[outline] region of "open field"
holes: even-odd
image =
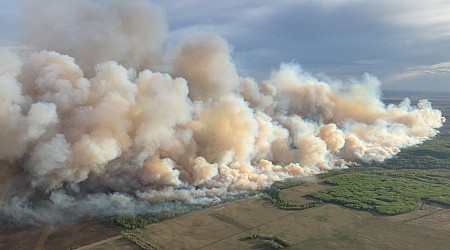
[[[420,202],[414,211],[407,213],[389,217],[385,217],[394,221],[403,222],[412,225],[423,226],[428,228],[432,228],[440,230],[450,231],[450,225],[449,221],[450,217],[450,209],[447,209],[435,204],[431,204],[424,202]]]
[[[141,229],[131,232],[156,249],[271,249],[267,245],[254,241],[245,239],[250,235],[273,235],[291,243],[289,249],[425,249],[445,249],[450,243],[450,229],[444,221],[438,227],[435,223],[449,215],[450,210],[433,205],[426,204],[412,212],[398,216],[384,217],[367,212],[349,209],[331,204],[323,204],[312,208],[301,210],[285,210],[275,207],[270,201],[258,198],[252,198],[232,202],[181,216],[161,222],[149,225]],[[297,201],[301,202],[309,192],[315,192],[330,188],[320,183],[306,183],[303,190],[301,185],[283,190],[283,195],[292,202]],[[85,249],[105,249],[114,244],[114,241],[107,241]],[[295,193],[299,190],[300,199],[294,199]]]
[[[274,216],[271,209],[265,210],[263,204],[254,203],[256,200],[247,200],[240,202],[232,202],[259,210],[261,214],[260,220],[251,226],[244,227],[233,222],[238,221],[239,215],[235,218],[222,214],[240,214],[240,211],[236,210],[239,206],[227,207],[218,211],[210,209],[193,214],[186,215],[160,223],[150,225],[134,232],[157,248],[164,249],[247,249],[264,247],[258,243],[242,239],[251,234],[258,234],[275,235],[291,243],[291,249],[383,249],[445,249],[450,243],[450,231],[432,228],[430,223],[423,223],[419,225],[413,225],[378,216],[365,212],[352,210],[329,204],[301,211],[279,212]],[[83,249],[106,249],[114,242],[106,242],[95,247]],[[221,214],[220,219],[212,214]],[[267,214],[273,215],[266,219]],[[245,204],[249,201],[253,204]]]

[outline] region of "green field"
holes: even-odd
[[[438,204],[446,206],[450,206],[450,174],[450,170],[368,170],[364,171],[347,171],[341,174],[326,179],[325,183],[333,185],[331,188],[311,194],[312,197],[320,200],[334,203],[356,209],[369,211],[384,215],[394,215],[408,212],[414,210],[419,201],[424,201]]]

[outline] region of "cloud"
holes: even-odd
[[[446,13],[450,13],[450,5],[449,1],[435,0],[425,2],[421,1],[410,2],[412,1],[402,1],[400,11],[393,13],[385,18],[387,22],[402,26],[415,28],[421,31],[421,35],[426,34],[426,36],[422,36],[423,39],[430,39],[432,40],[446,38],[450,37],[450,32],[448,28],[450,24],[450,16]],[[420,37],[417,33],[416,37]]]
[[[446,75],[450,74],[450,62],[443,62],[441,63],[436,64],[421,66],[411,67],[406,69],[405,71],[392,75],[387,81],[409,80],[426,75],[430,74],[435,75]]]
[[[358,0],[303,0],[277,1],[273,0],[221,1],[196,0],[190,1],[163,0],[147,1],[163,6],[168,17],[169,32],[168,37],[168,47],[173,48],[191,34],[202,33],[215,33],[227,39],[232,47],[234,61],[239,67],[239,73],[255,76],[259,79],[267,78],[271,70],[276,69],[279,63],[295,61],[310,71],[324,73],[333,77],[348,79],[366,72],[376,75],[383,83],[382,88],[389,88],[394,84],[401,88],[409,89],[409,85],[392,81],[401,72],[409,71],[410,68],[447,61],[450,56],[450,18],[447,14],[450,10],[450,2],[443,0],[417,1],[400,0],[396,1],[382,0],[378,1]],[[0,24],[1,28],[0,38],[10,40],[18,36],[13,20],[18,16],[18,5],[16,1],[8,0],[1,3]],[[429,78],[423,74],[424,80],[429,84],[450,90],[450,85],[445,83],[445,79]],[[73,16],[68,14],[66,19],[71,20]],[[90,30],[95,32],[95,24]],[[116,41],[124,40],[120,36]],[[365,64],[366,60],[374,63]]]
[[[185,2],[160,0],[156,2],[166,8],[169,17],[170,39],[178,41],[189,34],[205,30],[218,33],[228,39],[233,47],[234,57],[237,65],[241,66],[241,72],[255,75],[260,78],[265,78],[270,70],[276,68],[279,62],[296,61],[311,71],[324,73],[334,77],[345,78],[362,75],[365,71],[376,75],[379,79],[388,81],[383,87],[389,88],[394,75],[407,70],[408,68],[434,64],[448,60],[450,53],[450,38],[448,28],[450,21],[450,16],[446,14],[450,7],[449,1],[435,0],[425,2],[415,1],[378,1],[356,0],[318,1],[307,0],[299,1],[233,1],[221,2],[204,0]],[[445,87],[443,79],[433,79],[429,84],[436,82],[436,86]],[[408,89],[409,85],[399,86]]]

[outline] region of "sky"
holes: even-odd
[[[413,90],[450,91],[450,13],[450,0],[445,0],[380,0],[376,1],[364,0],[252,0],[230,1],[208,0],[156,0],[152,3],[162,6],[165,10],[169,26],[168,47],[173,46],[185,38],[196,33],[215,33],[227,39],[233,49],[233,58],[241,75],[264,79],[283,62],[294,62],[300,64],[304,70],[317,75],[326,75],[334,79],[346,80],[360,77],[366,72],[377,77],[381,81],[383,89],[400,90]],[[16,43],[20,36],[14,21],[20,14],[19,5],[16,0],[1,0],[0,5],[0,41],[3,46],[9,46]]]

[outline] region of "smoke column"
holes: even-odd
[[[382,161],[396,155],[402,148],[418,144],[436,135],[444,120],[439,110],[434,110],[426,99],[413,106],[407,98],[398,105],[384,105],[380,99],[379,81],[365,74],[359,82],[324,82],[302,71],[298,65],[284,64],[265,81],[260,82],[238,75],[230,54],[230,47],[224,39],[210,35],[195,35],[178,46],[175,51],[164,51],[167,27],[163,10],[145,1],[103,1],[48,0],[44,1],[24,1],[21,24],[24,42],[33,45],[38,51],[20,60],[12,51],[0,50],[0,170],[3,174],[1,220],[36,224],[45,221],[61,222],[68,218],[87,216],[134,213],[156,209],[170,209],[180,204],[209,202],[223,195],[242,190],[259,190],[274,182],[290,177],[312,175],[336,168],[344,168],[356,162]]]

